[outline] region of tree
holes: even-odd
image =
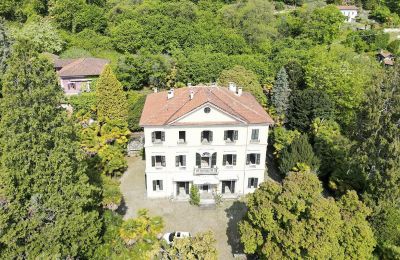
[[[296,167],[303,164],[309,166],[314,171],[318,170],[320,162],[318,158],[314,154],[312,147],[308,141],[308,135],[304,134],[293,140],[291,144],[282,151],[279,163],[279,169],[282,174],[287,174],[291,171]]]
[[[312,126],[312,130],[314,137],[314,149],[315,153],[321,161],[320,171],[319,175],[323,177],[329,177],[333,172],[338,170],[346,166],[342,166],[350,155],[351,141],[346,137],[341,134],[341,130],[339,125],[335,121],[331,120],[325,120],[318,118],[313,121]]]
[[[190,189],[190,204],[198,206],[200,203],[200,195],[198,187],[196,185],[192,185]]]
[[[111,33],[114,44],[117,50],[122,51],[120,52],[136,53],[137,49],[138,51],[143,44],[142,36],[143,37],[144,31],[142,26],[137,22],[133,20],[126,20],[122,22],[122,23],[111,29]]]
[[[278,158],[279,158],[283,150],[284,150],[289,146],[290,146],[293,141],[299,137],[301,133],[296,130],[288,130],[281,126],[273,128],[272,137],[273,137],[273,141],[274,153],[277,159]]]
[[[274,86],[271,92],[271,102],[275,109],[279,116],[286,116],[286,112],[288,108],[289,102],[289,98],[291,90],[289,87],[288,76],[284,67],[282,67],[278,73],[277,76]]]
[[[308,20],[304,25],[304,31],[306,35],[312,39],[317,43],[322,44],[330,44],[336,39],[339,34],[340,30],[340,26],[344,23],[345,18],[336,6],[332,5],[328,5],[328,6],[320,8],[316,8],[311,14]]]
[[[9,56],[11,51],[10,46],[11,48],[11,42],[4,24],[4,20],[0,18],[0,90],[1,92],[2,84],[2,78],[5,71],[7,67],[7,63],[6,62]]]
[[[20,14],[21,10],[21,6],[23,2],[22,0],[2,0],[0,3],[0,15],[1,17],[5,17],[7,19],[13,19],[17,18]]]
[[[36,22],[30,22],[24,25],[24,27],[17,33],[17,37],[22,37],[30,40],[35,47],[36,47],[38,52],[43,52],[58,53],[62,51],[64,47],[65,43],[57,32],[57,31],[48,20],[40,20]]]
[[[216,241],[214,235],[212,231],[207,231],[209,232],[198,233],[194,236],[175,240],[163,253],[162,259],[174,260],[185,259],[191,260],[200,259],[207,259],[214,260],[218,259],[217,251],[215,245]]]
[[[123,91],[121,83],[117,79],[109,65],[106,65],[98,80],[96,84],[96,89],[97,111],[98,117],[100,121],[111,120],[120,120],[126,123],[127,119],[127,101],[125,92]]]
[[[132,245],[136,243],[142,242],[151,243],[157,243],[157,236],[162,230],[164,226],[162,218],[157,216],[155,217],[150,217],[148,214],[148,210],[144,209],[138,210],[138,217],[134,219],[129,219],[123,222],[120,229],[120,235],[127,245]]]
[[[262,258],[271,259],[289,259],[304,258],[325,259],[329,258],[340,259],[347,259],[351,258],[366,259],[372,257],[372,251],[375,244],[372,231],[366,219],[370,211],[363,203],[358,200],[357,195],[352,191],[336,202],[331,198],[325,198],[322,194],[322,186],[315,174],[308,172],[290,173],[281,184],[269,180],[261,184],[255,192],[249,195],[246,203],[248,210],[245,217],[239,224],[240,240],[244,246],[244,253],[255,254]]]
[[[141,128],[139,125],[139,121],[142,113],[146,98],[146,95],[136,92],[131,91],[128,95],[128,124],[130,131],[134,132],[140,130]]]
[[[84,8],[85,8],[86,4],[84,0],[54,0],[50,2],[49,11],[50,15],[55,21],[59,26],[61,28],[72,32],[76,32],[77,21],[77,17]]]
[[[2,205],[0,212],[0,229],[2,230],[0,255],[4,258],[50,258],[56,256],[63,258],[89,258],[98,244],[101,225],[97,208],[99,195],[97,189],[88,183],[85,163],[77,145],[77,138],[73,125],[60,105],[64,93],[59,86],[52,64],[30,47],[30,43],[24,41],[14,45],[13,53],[9,61],[7,71],[4,77],[3,94],[1,105],[0,138],[0,189]]]
[[[289,105],[286,125],[293,129],[297,129],[303,132],[308,132],[310,128],[312,121],[316,118],[326,119],[330,119],[334,118],[334,105],[327,94],[320,90],[316,89],[306,89],[304,90],[296,90],[291,94]]]
[[[218,79],[218,83],[222,86],[228,86],[229,82],[234,82],[238,87],[242,87],[244,91],[247,91],[254,95],[257,100],[262,106],[266,106],[267,101],[266,96],[263,91],[263,89],[255,73],[249,70],[248,70],[241,66],[235,66],[231,69],[222,71]]]

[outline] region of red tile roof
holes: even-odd
[[[77,59],[56,59],[54,62],[56,68],[62,68],[58,71],[58,75],[61,77],[86,76],[96,76],[100,75],[105,65],[109,63],[109,61],[104,59],[94,58],[81,58]]]
[[[182,117],[188,113],[205,104],[209,103],[215,106],[238,119],[238,123],[244,122],[250,124],[273,124],[273,120],[251,94],[247,92],[243,92],[240,96],[225,88],[213,86],[197,86],[180,88],[174,90],[174,97],[167,99],[167,91],[149,94],[146,99],[145,105],[141,116],[140,123],[141,126],[158,126],[172,124],[179,125],[179,123],[174,123],[174,121]],[[190,101],[190,93],[192,90],[195,96]],[[227,122],[219,122],[224,125]]]

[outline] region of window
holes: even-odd
[[[251,136],[251,142],[259,142],[259,129],[252,129]]]
[[[179,131],[178,139],[178,143],[182,144],[186,143],[186,131]]]
[[[248,178],[248,188],[257,188],[258,186],[258,178]]]
[[[206,152],[202,154],[198,153],[196,153],[196,166],[199,168],[214,168],[216,165],[217,153],[213,153],[212,156],[210,153]]]
[[[237,155],[235,154],[227,154],[223,155],[223,165],[230,166],[236,165],[236,163]]]
[[[161,180],[153,180],[153,191],[162,191],[163,189],[163,181]]]
[[[177,156],[176,157],[176,167],[186,167],[186,155],[179,155]]]
[[[234,194],[235,192],[235,183],[236,181],[231,180],[229,181],[222,181],[222,194]]]
[[[153,132],[152,133],[152,143],[161,143],[165,141],[165,132],[163,131],[155,131]]]
[[[152,156],[152,167],[165,167],[166,165],[166,163],[165,156]]]
[[[70,84],[69,82],[67,86],[69,91],[71,89],[76,89],[76,83],[72,82],[70,82]]]
[[[237,140],[238,140],[238,131],[236,130],[227,130],[225,131],[224,132],[224,140],[227,142],[233,142]]]
[[[210,113],[211,110],[210,107],[205,107],[204,109],[204,113]]]
[[[211,143],[213,139],[213,135],[212,131],[211,131],[206,130],[201,132],[201,143],[206,143],[204,144]]]
[[[260,154],[252,153],[251,154],[247,154],[246,164],[249,165],[259,165],[260,163]]]

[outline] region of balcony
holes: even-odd
[[[194,175],[217,175],[218,173],[218,168],[216,167],[214,168],[194,168]]]

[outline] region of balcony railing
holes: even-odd
[[[218,173],[218,168],[216,167],[214,168],[195,168],[194,171],[194,175],[217,175]]]

